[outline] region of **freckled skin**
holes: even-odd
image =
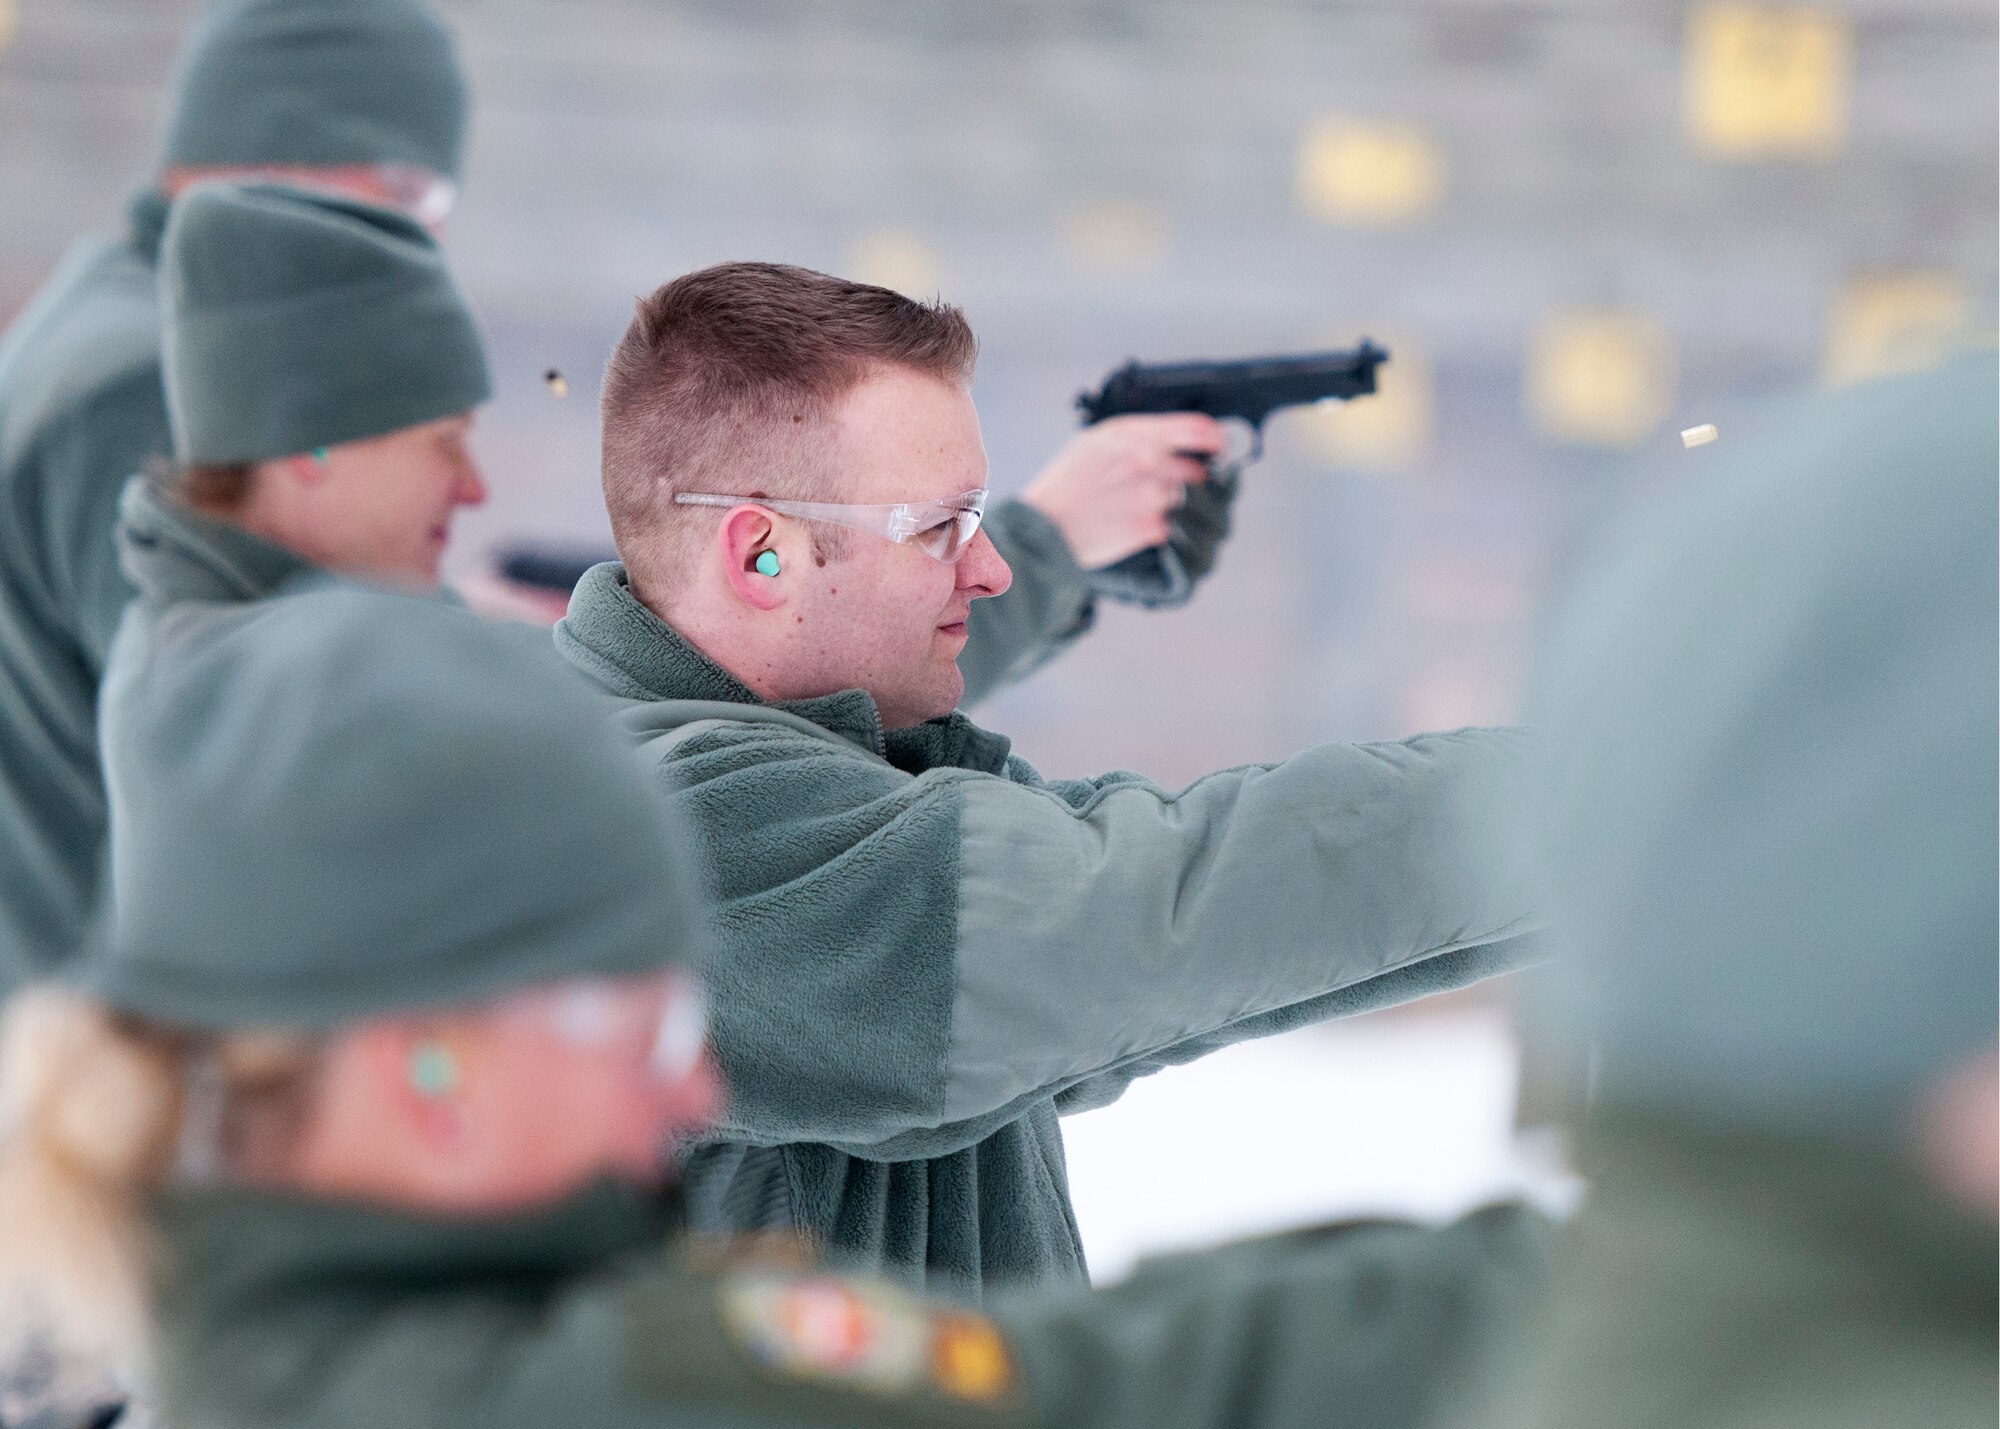
[[[845,555],[809,572],[789,596],[800,601],[794,644],[772,662],[796,697],[858,687],[874,696],[889,728],[917,723],[954,710],[965,688],[955,660],[966,642],[965,620],[971,601],[1004,592],[1012,578],[1005,564],[982,531],[954,566],[938,562],[915,546],[857,535],[847,540]],[[964,389],[900,369],[883,367],[849,394],[832,422],[831,448],[846,480],[839,500],[873,504],[938,499],[984,485],[988,468],[975,408]]]
[[[846,535],[843,555],[809,560],[811,528],[793,519],[746,517],[756,528],[755,549],[779,549],[782,573],[767,580],[748,576],[749,555],[730,546],[730,517],[725,517],[695,573],[677,582],[672,606],[658,611],[696,646],[767,700],[804,699],[859,687],[875,697],[886,727],[902,727],[951,712],[965,688],[956,661],[966,642],[966,616],[972,601],[1005,592],[1012,574],[982,531],[953,565],[939,562],[917,546],[857,532]],[[842,402],[827,426],[826,446],[839,479],[826,498],[863,505],[937,500],[985,485],[987,462],[975,408],[962,387],[896,367],[879,364]]]

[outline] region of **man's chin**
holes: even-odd
[[[886,728],[910,727],[950,714],[957,709],[964,695],[964,681],[954,662],[921,694],[913,693],[907,703],[892,704],[879,698],[877,702]]]

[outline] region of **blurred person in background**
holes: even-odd
[[[113,535],[120,491],[133,474],[172,449],[161,372],[161,336],[155,272],[170,197],[207,177],[261,175],[401,208],[423,224],[442,221],[459,169],[466,114],[466,89],[447,29],[421,0],[233,0],[210,9],[183,46],[154,169],[129,206],[126,232],[80,243],[0,341],[0,844],[0,989],[62,963],[84,941],[104,857],[105,807],[96,736],[96,697],[112,637],[133,588],[120,568]]]
[[[1496,1206],[1437,1233],[1388,1223],[1305,1231],[1148,1264],[1117,1290],[1022,1296],[981,1313],[737,1247],[687,1245],[665,1170],[672,1141],[699,1132],[723,1093],[708,1054],[698,968],[707,932],[686,835],[637,777],[634,754],[554,658],[458,608],[345,585],[283,594],[209,644],[202,662],[160,660],[136,688],[181,750],[138,794],[113,781],[116,929],[67,979],[16,994],[0,1037],[0,1304],[24,1295],[55,1313],[73,1344],[118,1362],[174,1426],[576,1425],[1035,1425],[1055,1429],[1256,1429],[1323,1424],[1330,1410],[1380,1429],[1416,1429],[1487,1361],[1501,1329],[1535,1303],[1545,1272],[1534,1218]]]
[[[1542,1428],[1993,1425],[1996,1405],[1996,865],[1996,471],[1996,362],[1988,354],[1920,375],[1804,400],[1734,429],[1708,475],[1645,506],[1578,589],[1554,640],[1536,704],[1560,758],[1545,821],[1552,915],[1560,939],[1542,1040],[1591,1068],[1577,1155],[1595,1190],[1572,1227]]]
[[[208,649],[260,620],[267,599],[351,579],[414,591],[432,590],[454,510],[484,495],[466,443],[473,409],[489,395],[482,337],[435,244],[417,223],[387,209],[275,185],[216,181],[193,188],[174,204],[160,254],[165,383],[175,459],[128,482],[117,537],[126,573],[138,588],[107,658],[98,727],[113,821],[111,923],[117,923],[118,801],[173,817],[156,793],[183,734],[163,724],[145,686],[163,668],[209,669]],[[342,698],[340,672],[329,670],[318,697]]]
[[[145,686],[164,669],[207,669],[207,648],[265,617],[265,601],[297,592],[360,584],[419,593],[433,591],[454,512],[484,496],[466,443],[474,410],[491,392],[485,352],[476,322],[431,236],[394,210],[276,184],[210,181],[175,200],[159,258],[164,377],[174,457],[127,481],[117,535],[125,571],[137,589],[110,647],[98,725],[115,828],[118,806],[172,813],[153,793],[177,758],[179,733],[164,726]],[[340,698],[339,672],[328,671],[317,698]],[[115,833],[111,841],[113,880],[122,853]],[[218,710],[229,704],[227,689],[216,686]]]
[[[803,1232],[839,1261],[976,1296],[987,1282],[1086,1279],[1057,1117],[1114,1100],[1134,1077],[1237,1041],[1466,984],[1529,958],[1536,915],[1525,879],[1475,869],[1483,822],[1510,799],[1526,755],[1521,731],[1467,730],[1378,745],[1324,744],[1282,764],[1227,770],[1174,794],[1131,774],[1050,783],[957,711],[969,609],[1008,588],[1009,569],[981,528],[987,464],[968,387],[974,339],[958,310],[797,268],[731,263],[675,280],[644,301],[609,363],[602,405],[605,494],[622,559],[587,573],[555,635],[563,654],[617,699],[616,721],[643,745],[662,789],[696,827],[719,910],[715,1046],[735,1094],[716,1140],[694,1151],[686,1171],[698,1230]]]
[[[152,581],[163,565],[199,564],[210,568],[189,594],[204,600],[255,597],[297,574],[329,571],[418,591],[435,590],[454,512],[484,499],[485,488],[467,443],[475,409],[491,395],[482,335],[436,244],[420,226],[392,210],[275,184],[214,181],[191,189],[173,205],[159,257],[165,385],[173,456],[130,480],[120,508],[119,541],[126,574],[150,605],[169,599]]]

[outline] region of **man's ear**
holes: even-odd
[[[786,582],[802,567],[805,551],[793,530],[781,529],[768,510],[750,503],[731,509],[720,525],[717,540],[726,578],[736,597],[759,611],[773,611],[786,603],[788,592]]]

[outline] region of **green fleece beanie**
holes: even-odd
[[[419,0],[234,0],[214,6],[198,23],[182,50],[162,142],[162,165],[219,166],[276,164],[323,165],[394,163],[417,165],[454,180],[459,175],[469,98],[450,32],[431,6]]]
[[[212,182],[191,187],[173,206],[163,241],[159,269],[165,383],[176,457],[187,463],[216,464],[256,461],[384,434],[474,408],[490,396],[489,372],[477,325],[436,244],[415,222],[384,208],[277,185]]]
[[[398,1010],[466,1004],[564,977],[636,975],[699,959],[705,925],[692,852],[636,758],[544,636],[442,603],[328,581],[306,589],[158,625],[158,648],[107,696],[106,773],[112,796],[112,917],[103,945],[82,962],[78,981],[110,1005],[183,1027],[325,1027]]]

